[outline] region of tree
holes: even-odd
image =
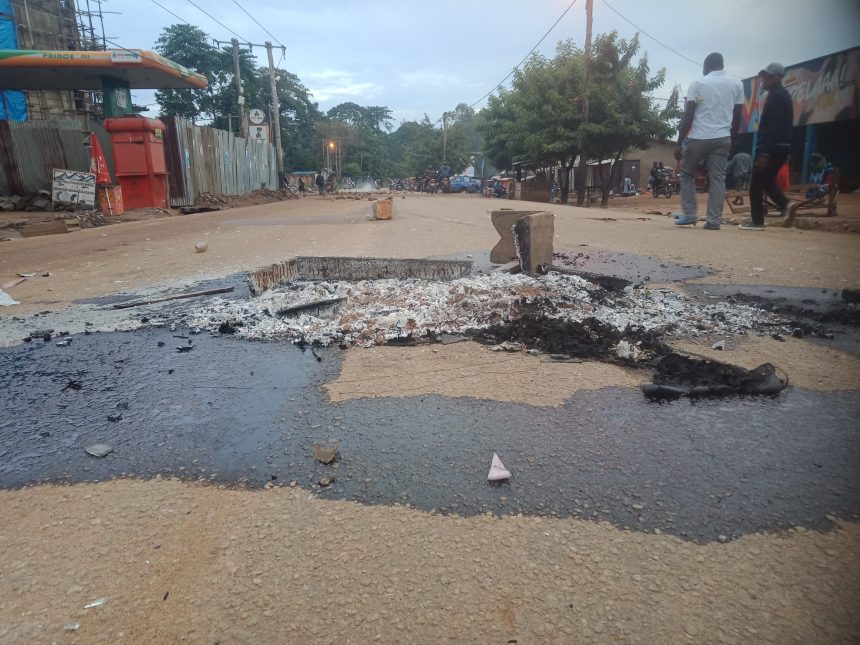
[[[578,129],[581,123],[582,101],[582,53],[569,40],[558,43],[555,57],[551,59],[535,54],[528,59],[522,69],[514,72],[511,90],[499,89],[498,96],[491,94],[487,107],[482,111],[478,129],[486,141],[485,151],[492,164],[503,169],[511,169],[515,161],[527,161],[547,167],[562,166],[561,199],[566,203],[569,192],[569,174],[580,148]]]
[[[649,75],[647,55],[634,64],[633,59],[639,50],[638,34],[630,40],[619,39],[615,31],[599,36],[594,41],[591,80],[588,93],[589,101],[589,120],[578,129],[580,145],[590,158],[601,160],[610,159],[614,169],[624,153],[629,150],[646,147],[653,139],[669,137],[673,130],[671,123],[677,116],[677,87],[673,92],[673,98],[663,110],[657,108],[649,97],[650,93],[662,86],[665,80],[665,68],[653,76]],[[610,183],[606,181],[601,167],[599,174],[602,196],[601,205],[606,207],[609,197]]]
[[[193,121],[205,114],[214,119],[218,113],[216,106],[217,95],[231,76],[232,68],[232,59],[210,44],[209,36],[200,28],[187,24],[174,24],[164,29],[156,41],[155,51],[169,59],[206,76],[209,84],[206,89],[159,90],[154,95],[161,109],[161,114],[184,117]]]

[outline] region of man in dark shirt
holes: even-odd
[[[759,124],[752,177],[750,185],[751,223],[742,225],[740,229],[759,231],[764,230],[764,194],[765,192],[782,212],[784,217],[784,226],[791,226],[796,214],[797,204],[790,201],[785,197],[776,182],[777,174],[788,158],[790,153],[793,123],[793,108],[791,96],[781,83],[785,70],[784,66],[778,63],[772,63],[758,73],[761,83],[768,93]]]

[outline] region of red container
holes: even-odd
[[[125,209],[152,207],[165,208],[169,207],[167,173],[164,152],[164,124],[159,120],[136,116],[105,119],[105,128],[110,134],[114,160],[116,178],[121,187],[123,201]]]

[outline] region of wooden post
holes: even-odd
[[[274,132],[271,134],[274,139],[276,147],[276,159],[278,182],[277,188],[280,188],[283,175],[283,157],[279,111],[279,103],[277,93],[277,82],[273,58],[272,45],[271,41],[265,41],[267,52],[269,67],[269,75],[271,90],[272,120],[272,125]]]

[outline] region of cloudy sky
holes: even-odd
[[[259,43],[273,39],[240,9],[240,5],[287,47],[283,66],[299,76],[324,111],[343,101],[391,107],[397,121],[421,118],[425,113],[435,120],[461,102],[474,103],[491,90],[517,65],[568,7],[571,0],[494,0],[490,2],[386,0],[303,2],[264,0],[193,0],[222,24],[207,16],[189,0],[157,0],[181,18],[223,41],[237,34],[241,40]],[[684,88],[701,73],[701,60],[711,51],[723,52],[728,72],[741,78],[752,76],[771,60],[789,65],[860,44],[860,3],[856,0],[664,0],[657,2],[631,0],[594,0],[594,34],[615,30],[629,39],[640,27],[642,47],[653,69],[667,68],[667,84],[654,95],[667,98],[675,82]],[[180,21],[150,0],[108,0],[103,8],[121,13],[105,15],[107,36],[122,47],[150,49],[163,27]],[[577,0],[539,47],[540,53],[551,54],[557,41],[569,38],[582,45],[585,28],[585,0]],[[135,103],[153,103],[152,92],[135,91]],[[257,52],[262,65],[265,61],[265,49]]]

